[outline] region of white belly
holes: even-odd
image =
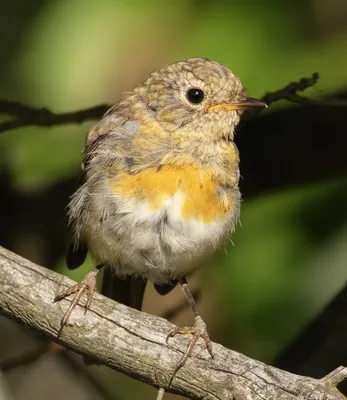
[[[98,263],[104,263],[116,267],[116,273],[122,275],[141,275],[156,283],[164,283],[191,273],[217,252],[228,241],[238,215],[239,204],[235,203],[235,207],[229,216],[207,223],[193,219],[189,220],[182,220],[183,193],[177,192],[174,196],[166,200],[158,210],[151,210],[148,205],[137,200],[126,200],[114,195],[112,201],[117,204],[114,215],[106,215],[102,221],[98,218],[90,219],[84,229],[84,235],[93,256]],[[104,203],[93,198],[94,207],[100,207],[100,213],[94,215],[104,215],[106,207]]]

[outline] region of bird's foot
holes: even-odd
[[[61,321],[61,326],[60,331],[67,325],[72,312],[79,302],[84,292],[87,296],[87,300],[85,306],[85,314],[90,307],[92,299],[96,284],[96,276],[98,272],[98,269],[95,269],[87,274],[81,282],[65,290],[60,293],[55,297],[54,302],[59,301],[72,294],[76,294],[75,295],[68,309],[64,315]]]
[[[196,316],[194,324],[192,327],[176,327],[171,330],[167,336],[166,343],[168,343],[169,338],[174,336],[178,334],[192,334],[193,336],[190,340],[188,344],[187,348],[181,359],[175,368],[174,372],[170,381],[170,385],[178,370],[183,367],[186,362],[188,358],[191,354],[199,338],[201,338],[205,341],[207,349],[212,358],[213,358],[212,344],[206,328],[206,324],[200,316]]]

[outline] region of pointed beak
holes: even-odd
[[[208,108],[208,112],[213,111],[219,109],[226,111],[239,110],[243,110],[251,108],[260,108],[267,107],[266,103],[260,100],[254,98],[248,97],[241,97],[237,102],[231,103],[223,103],[215,105],[212,106]]]

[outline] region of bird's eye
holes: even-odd
[[[194,88],[187,90],[187,98],[191,104],[201,104],[204,99],[204,92],[200,89]]]

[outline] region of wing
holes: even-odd
[[[126,118],[122,117],[117,117],[113,115],[108,111],[102,120],[91,128],[87,135],[85,145],[82,151],[83,156],[83,161],[81,165],[81,173],[77,183],[77,190],[86,183],[86,171],[90,162],[93,158],[95,151],[98,147],[99,142],[117,126],[120,126],[125,123]],[[88,253],[88,247],[85,241],[80,236],[76,238],[73,227],[69,224],[68,242],[66,256],[66,263],[69,269],[74,269],[83,264]]]
[[[88,252],[88,248],[83,236],[83,219],[86,212],[85,198],[90,194],[98,196],[98,183],[108,177],[113,177],[126,170],[130,174],[135,174],[149,167],[161,165],[163,158],[168,152],[169,143],[154,136],[138,134],[144,126],[112,111],[106,114],[102,120],[89,131],[83,152],[84,156],[82,166],[82,173],[79,182],[79,187],[73,195],[69,205],[69,213],[71,234],[66,258],[68,267],[72,269],[76,268],[84,262]],[[108,297],[134,308],[141,309],[146,283],[146,279],[129,277],[122,279],[117,277],[113,270],[105,265],[105,269],[101,292]],[[105,203],[105,209],[103,213],[103,221],[114,216],[117,211]],[[168,285],[168,287],[158,289],[159,293],[169,292],[175,285]]]

